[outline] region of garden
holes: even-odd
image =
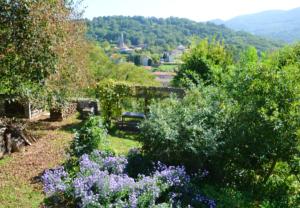
[[[18,0],[16,4],[11,1],[0,1],[0,64],[0,97],[5,97],[5,105],[16,102],[41,109],[51,115],[36,119],[0,118],[0,156],[5,158],[0,160],[0,208],[19,207],[37,207],[58,208],[63,207],[102,208],[178,208],[182,207],[197,208],[300,208],[300,45],[296,44],[263,53],[250,46],[236,57],[236,51],[214,38],[195,39],[183,55],[171,88],[162,88],[149,71],[129,63],[113,63],[100,46],[86,39],[84,22],[78,21],[81,15],[73,1],[56,0],[45,2]],[[140,115],[134,129],[122,128],[122,115]],[[62,117],[54,121],[51,112]]]

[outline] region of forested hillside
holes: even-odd
[[[213,22],[217,24],[223,24],[232,29],[237,30],[241,30],[249,32],[253,34],[284,41],[291,43],[300,40],[300,7],[292,10],[286,11],[277,10],[273,11],[268,11],[254,14],[239,16],[234,18],[227,21],[214,20]]]
[[[243,49],[249,45],[253,45],[260,51],[272,49],[282,46],[281,42],[272,41],[243,32],[236,32],[223,26],[216,25],[212,23],[200,23],[186,19],[172,17],[167,19],[150,17],[152,18],[147,18],[139,16],[134,17],[116,16],[111,16],[109,17],[99,17],[92,20],[87,20],[88,26],[88,35],[89,37],[98,41],[108,41],[111,43],[117,43],[122,32],[124,34],[125,42],[129,45],[147,44],[149,49],[156,52],[171,49],[181,44],[187,45],[191,39],[192,36],[196,36],[202,38],[210,38],[215,37],[219,40],[224,40],[226,45],[229,45],[236,49]]]

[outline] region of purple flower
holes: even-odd
[[[64,181],[67,180],[68,176],[63,167],[59,167],[56,169],[50,170],[46,170],[42,177],[42,179],[44,186],[44,190],[47,195],[52,195],[56,193],[57,192],[63,192],[66,190],[67,186]]]
[[[87,154],[85,154],[81,156],[80,161],[79,163],[81,172],[92,172],[100,169],[100,167],[97,163],[92,161]]]
[[[127,159],[123,157],[113,157],[109,156],[111,157],[104,158],[103,164],[103,168],[111,173],[118,174],[122,174],[124,171],[128,163]]]
[[[198,194],[197,193],[193,199],[193,201],[200,203],[204,203],[205,204],[210,208],[216,208],[217,206],[215,201],[208,198],[202,195]]]
[[[156,171],[154,175],[167,184],[172,187],[182,187],[186,185],[186,184],[190,182],[190,177],[186,172],[184,167],[183,166],[179,166],[175,167],[176,166],[171,166],[167,167],[167,166],[159,162],[158,161]]]
[[[192,203],[198,203],[205,204],[212,208],[216,207],[215,201],[209,199],[199,194],[189,193],[189,185],[191,181],[190,177],[186,172],[184,166],[167,166],[159,162],[157,163],[156,170],[152,175],[148,176],[140,175],[138,179],[130,178],[125,172],[128,162],[125,157],[118,157],[106,152],[95,151],[90,155],[82,155],[79,161],[80,170],[74,178],[70,179],[62,167],[52,170],[46,171],[43,177],[45,188],[45,192],[49,195],[68,191],[68,196],[74,196],[73,200],[78,202],[77,206],[82,208],[89,207],[112,207],[135,208],[141,206],[141,202],[148,204],[151,207],[157,205],[157,199],[161,197],[162,193],[169,189],[173,192],[168,193],[169,202],[172,206],[181,207],[182,199],[186,194],[193,197]]]

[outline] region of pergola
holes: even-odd
[[[121,122],[122,128],[124,125],[124,121],[125,123],[126,118],[137,119],[144,119],[149,110],[148,107],[150,104],[151,99],[164,99],[169,97],[172,95],[174,95],[179,98],[183,98],[185,95],[185,90],[181,88],[165,87],[155,87],[151,86],[151,87],[147,86],[135,85],[131,87],[131,92],[130,97],[134,97],[138,99],[144,99],[144,104],[145,102],[144,109],[144,115],[143,113],[131,112],[126,112],[122,113],[122,118]]]

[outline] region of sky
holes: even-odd
[[[236,16],[270,10],[287,10],[300,7],[300,0],[84,0],[85,12],[85,17],[90,19],[94,17],[103,16],[121,15],[130,16],[139,15],[137,16],[156,17],[161,17],[165,18],[170,16],[188,18],[197,21],[206,21],[214,19],[220,19],[227,20]]]

